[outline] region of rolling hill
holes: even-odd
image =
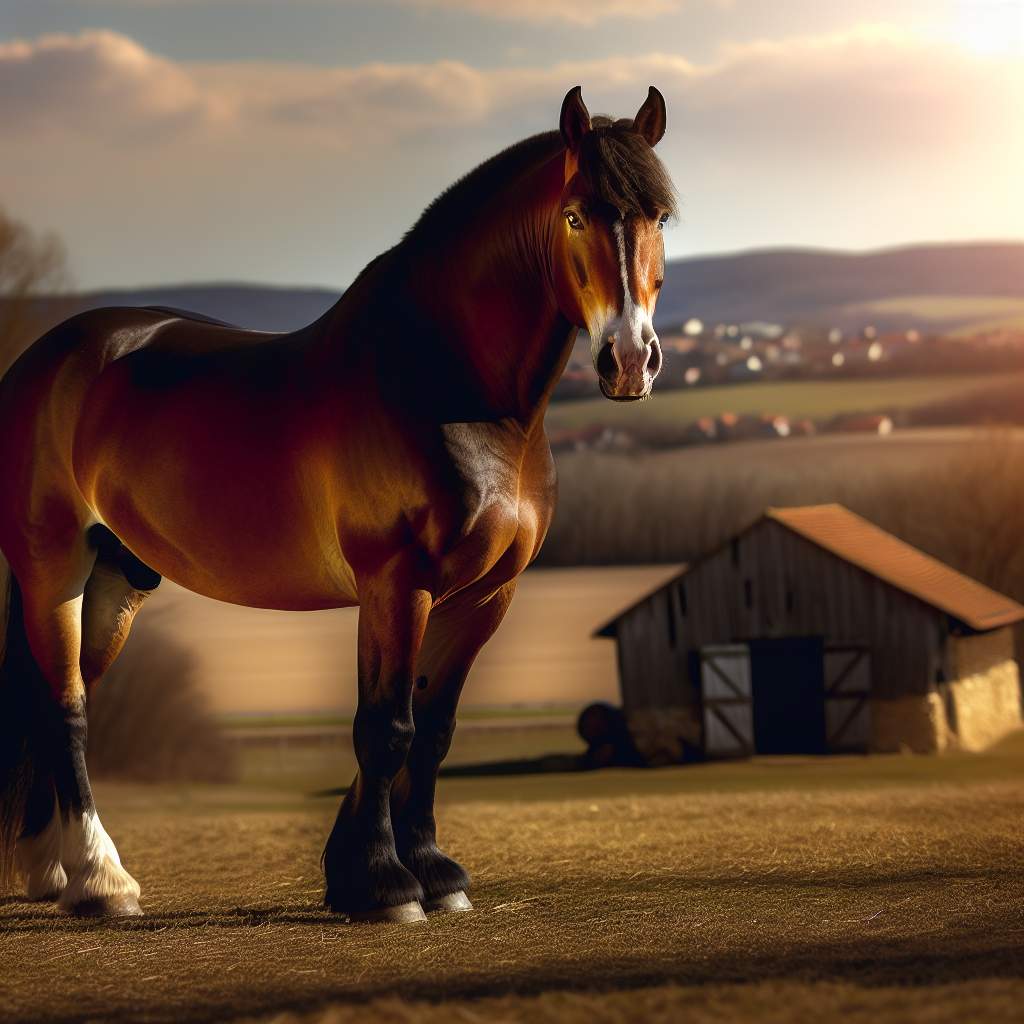
[[[669,261],[657,319],[663,329],[694,315],[707,322],[765,320],[787,324],[806,323],[856,328],[870,321],[883,331],[916,327],[945,331],[962,330],[976,324],[1024,321],[1024,242],[919,245],[862,253],[804,249],[776,249]],[[165,305],[198,311],[233,323],[268,330],[289,330],[314,320],[336,300],[339,292],[316,288],[293,288],[243,284],[185,284],[170,286],[88,292],[75,297],[79,309],[108,305]]]

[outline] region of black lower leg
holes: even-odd
[[[395,786],[392,810],[398,855],[403,863],[419,880],[428,901],[468,889],[471,881],[462,866],[443,853],[437,846],[434,804],[438,770],[450,748],[455,726],[455,707],[440,707],[435,705],[419,709],[416,714],[416,733],[399,786]]]
[[[39,836],[51,822],[56,810],[56,798],[52,773],[37,766],[34,774],[26,803],[21,838],[33,838]]]
[[[85,699],[81,697],[76,699],[71,705],[60,708],[60,713],[53,718],[53,730],[50,747],[52,753],[53,779],[62,814],[65,818],[72,814],[81,815],[93,812],[95,807],[86,765],[87,736],[88,732]]]
[[[57,748],[55,740],[61,717],[59,708],[55,703],[48,685],[40,676],[28,679],[26,687],[31,701],[29,743],[32,752],[28,793],[25,805],[21,834],[21,838],[33,838],[39,836],[51,822],[56,809],[56,798],[54,788],[54,755]]]
[[[365,913],[420,900],[424,893],[416,878],[403,866],[396,853],[390,813],[390,793],[393,780],[404,762],[411,744],[414,730],[411,711],[407,703],[403,709],[360,706],[353,725],[353,740],[360,770],[341,807],[324,853],[323,863],[327,885],[324,902],[333,910],[350,913]]]

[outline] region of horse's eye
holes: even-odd
[[[583,221],[576,212],[571,210],[565,212],[566,221],[573,230],[582,230],[584,226]]]
[[[658,223],[659,231],[663,229],[669,218],[669,214],[663,214],[659,219]]]

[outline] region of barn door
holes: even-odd
[[[703,706],[704,750],[708,758],[747,757],[754,753],[750,660],[749,648],[744,644],[705,646],[700,651],[700,674]]]
[[[866,751],[870,744],[870,657],[867,649],[858,647],[830,647],[825,649],[824,662],[826,745],[829,751]]]

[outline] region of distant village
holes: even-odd
[[[664,364],[656,385],[657,392],[750,384],[765,381],[814,381],[989,373],[1024,370],[1024,329],[999,326],[963,337],[929,333],[915,328],[882,333],[870,324],[853,331],[834,327],[790,327],[763,321],[709,324],[693,317],[673,328],[658,330]],[[701,416],[687,422],[626,429],[595,423],[576,429],[550,432],[554,450],[628,450],[638,447],[654,448],[719,441],[808,436],[820,432],[868,432],[885,435],[898,426],[976,423],[999,415],[998,402],[987,410],[972,406],[943,408],[842,413],[822,420],[796,419],[766,409],[758,414],[737,415],[725,409],[715,416]],[[576,347],[554,397],[564,401],[594,397],[596,377],[588,349]]]

